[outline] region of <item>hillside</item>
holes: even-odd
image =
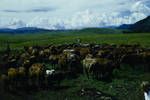
[[[135,23],[136,24],[131,25],[131,28],[130,29],[135,32],[150,32],[150,16],[148,16],[148,17],[142,20]]]
[[[4,33],[11,34],[25,34],[38,33],[49,32],[50,34],[57,33],[57,34],[61,33],[59,34],[64,33],[69,34],[73,33],[78,34],[78,33],[80,34],[85,33],[85,34],[89,33],[93,33],[94,35],[94,33],[98,34],[113,33],[111,34],[118,33],[122,33],[122,31],[117,29],[109,28],[86,28],[78,30],[52,30],[44,29],[33,27],[26,27],[22,28],[15,29],[11,29],[3,28],[5,29],[0,29],[0,34]]]
[[[80,30],[77,32],[84,33],[82,32],[87,33],[94,33],[101,34],[105,34],[109,33],[109,34],[122,33],[122,31],[114,28],[87,28]]]
[[[0,33],[8,33],[13,34],[26,33],[34,33],[43,32],[47,32],[50,30],[44,29],[33,27],[22,27],[24,28],[12,29],[6,28],[2,28],[0,29]]]
[[[146,33],[144,32],[149,33],[150,31],[150,16],[148,16],[148,17],[133,24],[124,24],[118,27],[118,29],[122,29],[126,31],[123,32],[128,33],[134,33],[132,32],[137,33]]]

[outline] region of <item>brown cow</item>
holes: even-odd
[[[49,60],[54,70],[57,66],[58,64],[58,62],[60,55],[50,55],[49,58]]]
[[[1,90],[6,91],[10,88],[8,88],[9,84],[9,81],[7,80],[9,80],[7,75],[3,74],[0,76],[0,84]]]
[[[18,70],[17,73],[17,79],[18,87],[25,87],[27,84],[27,76],[25,67],[20,67],[16,70]]]
[[[8,70],[8,74],[9,84],[10,82],[9,88],[12,89],[17,86],[17,69],[13,68],[9,68]]]
[[[45,70],[44,65],[39,63],[35,63],[37,64],[33,64],[29,69],[29,83],[31,86],[40,87],[41,83],[44,78]]]
[[[89,79],[89,75],[91,75],[97,79],[101,79],[109,77],[111,75],[114,68],[113,63],[112,61],[105,58],[93,58],[92,55],[87,55],[87,57],[83,60],[83,64],[85,75],[86,73]]]
[[[88,54],[83,61],[83,69],[85,76],[86,74],[89,79],[89,75],[92,73],[90,71],[93,66],[95,65],[97,60],[94,58],[93,57],[91,54]]]

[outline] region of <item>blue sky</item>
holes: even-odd
[[[36,27],[50,29],[72,29],[88,27],[98,27],[113,26],[117,26],[123,24],[128,24],[133,23],[144,18],[149,15],[150,15],[150,0],[1,0],[0,5],[0,28],[10,28],[31,27]]]

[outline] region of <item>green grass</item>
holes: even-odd
[[[121,69],[114,72],[113,74],[114,76],[112,81],[108,82],[103,81],[99,81],[92,79],[88,79],[86,76],[82,75],[76,79],[67,80],[69,79],[64,80],[61,82],[61,86],[66,86],[66,88],[62,89],[55,90],[51,89],[47,91],[45,90],[40,91],[31,93],[30,94],[26,93],[21,93],[21,91],[20,90],[18,94],[12,94],[14,95],[7,93],[3,94],[4,98],[8,100],[47,100],[93,100],[88,98],[90,97],[80,97],[78,94],[78,90],[80,90],[82,88],[95,88],[107,94],[109,94],[117,98],[117,100],[142,100],[143,96],[143,94],[140,85],[142,82],[143,81],[149,81],[150,79],[150,73],[145,73],[144,71],[138,70],[133,70],[130,66],[124,65],[123,64]],[[10,98],[11,96],[11,99]]]
[[[103,34],[93,33],[75,32],[57,32],[51,32],[49,33],[39,33],[35,35],[36,34],[23,34],[19,35],[17,34],[13,35],[7,34],[8,35],[2,34],[0,34],[0,49],[6,48],[5,47],[5,45],[3,43],[7,41],[10,43],[11,48],[18,49],[22,48],[24,46],[40,45],[57,44],[72,43],[74,43],[78,40],[76,39],[81,39],[81,42],[86,43],[100,43],[119,44],[141,44],[142,46],[149,47],[150,45],[150,35],[149,33],[133,34]]]

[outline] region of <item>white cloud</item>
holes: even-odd
[[[122,24],[128,24],[133,23],[144,18],[149,15],[150,15],[150,1],[148,0],[95,0],[44,0],[13,0],[13,3],[9,0],[1,0],[0,7],[0,26],[1,28],[6,27],[12,28],[25,27],[27,26],[32,27],[37,27],[51,29],[60,29],[64,28],[66,29],[90,27],[95,27],[116,26]]]

